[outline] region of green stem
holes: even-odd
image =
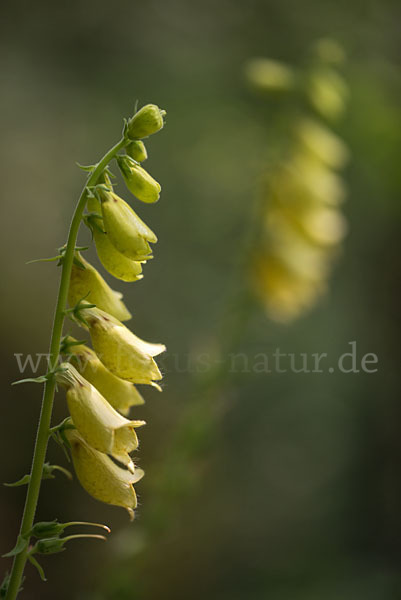
[[[108,151],[96,166],[88,178],[79,198],[70,226],[64,258],[50,344],[50,350],[49,371],[54,370],[58,363],[60,352],[60,346],[67,302],[68,292],[77,237],[87,199],[87,187],[96,184],[99,177],[118,151],[130,142],[123,137],[119,142]],[[42,479],[43,467],[45,460],[48,442],[55,391],[55,378],[51,377],[45,384],[34,452],[31,473],[21,525],[20,535],[24,536],[30,531],[33,525]],[[10,577],[6,600],[15,600],[19,591],[27,558],[28,547],[15,557]]]

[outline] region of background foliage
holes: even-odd
[[[141,437],[140,464],[149,474],[138,487],[142,504],[137,524],[129,526],[123,513],[93,502],[77,484],[69,485],[61,478],[44,484],[39,518],[104,520],[115,532],[107,545],[85,543],[45,561],[49,583],[43,587],[30,569],[25,598],[94,600],[136,598],[266,598],[287,600],[389,600],[400,595],[399,561],[401,557],[400,406],[396,393],[399,341],[395,325],[399,310],[400,171],[399,156],[401,126],[399,56],[399,4],[394,1],[345,2],[234,0],[194,2],[153,0],[141,3],[124,0],[114,5],[105,2],[13,3],[3,10],[0,54],[3,89],[0,101],[2,184],[0,258],[3,285],[1,299],[2,481],[11,481],[28,471],[40,398],[38,387],[8,387],[19,375],[13,353],[46,352],[57,284],[54,265],[24,265],[28,259],[51,255],[66,237],[66,226],[83,179],[74,162],[91,163],[119,136],[122,114],[129,116],[135,102],[155,102],[169,111],[166,129],[149,143],[151,157],[145,167],[164,185],[158,210],[141,206],[141,216],[150,221],[160,240],[144,280],[124,291],[134,313],[133,328],[138,335],[167,343],[164,393],[147,392],[147,403],[137,414],[149,422]],[[349,58],[346,75],[351,88],[351,104],[340,131],[353,153],[346,175],[350,194],[345,210],[351,229],[331,284],[331,293],[311,314],[289,327],[271,324],[261,311],[253,317],[240,350],[251,356],[280,347],[284,352],[325,352],[335,357],[347,350],[349,341],[357,340],[358,355],[373,351],[380,357],[378,374],[245,374],[225,391],[225,412],[217,435],[205,438],[201,461],[195,461],[191,475],[202,482],[170,516],[168,530],[157,536],[149,552],[141,552],[146,508],[152,497],[151,476],[164,462],[169,441],[188,405],[197,355],[209,344],[222,314],[240,239],[257,189],[269,146],[270,108],[248,91],[242,69],[248,58],[267,55],[296,63],[313,40],[331,34],[344,44]],[[13,546],[25,490],[3,488],[0,501],[1,552]],[[65,407],[60,394],[55,416],[64,417]],[[50,459],[63,462],[59,449],[51,446]]]

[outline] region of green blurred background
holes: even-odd
[[[342,354],[355,339],[359,356],[371,351],[380,357],[376,374],[255,374],[241,377],[225,391],[224,411],[216,434],[206,438],[201,459],[194,462],[190,477],[199,481],[170,514],[169,523],[146,551],[141,551],[152,490],[146,477],[138,486],[141,504],[137,522],[129,526],[124,512],[98,503],[61,477],[44,484],[37,517],[104,521],[114,529],[109,543],[102,545],[85,540],[44,561],[49,582],[43,585],[29,566],[23,598],[95,600],[157,599],[388,600],[401,598],[401,456],[398,348],[400,209],[401,174],[399,156],[401,138],[399,1],[359,1],[231,0],[195,2],[151,0],[146,2],[72,2],[19,2],[4,7],[0,36],[2,85],[0,102],[2,187],[0,253],[2,292],[0,304],[2,404],[1,435],[1,481],[12,481],[29,471],[41,390],[36,386],[9,387],[19,376],[14,353],[46,353],[57,287],[55,264],[24,265],[30,259],[52,255],[65,240],[67,224],[84,179],[74,162],[93,163],[119,136],[123,117],[132,113],[134,103],[154,102],[168,110],[167,127],[148,142],[149,159],[145,166],[163,185],[159,205],[138,207],[141,215],[159,235],[154,261],[147,265],[142,282],[120,287],[134,313],[132,328],[143,338],[166,343],[164,393],[145,389],[147,403],[135,413],[149,423],[141,432],[140,464],[150,475],[163,465],[170,438],[191,401],[192,375],[186,367],[188,356],[195,357],[210,343],[222,317],[235,262],[269,148],[269,107],[247,90],[243,65],[252,56],[269,56],[296,64],[316,38],[329,34],[343,43],[349,57],[345,72],[351,91],[349,109],[339,131],[351,149],[352,159],[345,175],[350,190],[345,210],[351,229],[330,285],[331,293],[309,314],[289,327],[271,324],[262,311],[254,315],[239,350],[250,355],[273,351]],[[1,554],[13,546],[23,505],[25,489],[2,489],[0,503]],[[60,449],[50,445],[50,460],[66,464]],[[57,401],[55,419],[65,416],[65,403],[61,394]]]

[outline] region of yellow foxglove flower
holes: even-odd
[[[129,157],[128,155],[117,157],[118,164],[128,189],[134,196],[143,202],[148,203],[154,203],[160,198],[161,185],[144,169]]]
[[[98,390],[105,399],[117,410],[122,414],[127,415],[131,406],[142,405],[144,401],[141,395],[132,383],[122,379],[114,375],[107,369],[99,359],[94,351],[84,344],[76,345],[68,344],[68,342],[75,342],[74,338],[67,338],[67,353],[70,357],[70,360],[82,376]]]
[[[69,411],[75,426],[86,441],[94,448],[104,453],[109,454],[132,469],[133,464],[129,454],[138,447],[138,440],[134,428],[144,425],[144,421],[130,421],[117,412],[107,401],[94,386],[84,379],[70,363],[62,363],[61,370],[57,375],[58,381],[65,386],[67,390],[66,394]]]
[[[139,280],[143,278],[142,271],[142,263],[147,261],[134,261],[121,254],[114,246],[110,240],[109,236],[105,231],[103,221],[101,217],[101,203],[95,198],[88,199],[88,211],[99,215],[99,219],[96,220],[97,227],[93,227],[93,238],[95,243],[98,256],[100,261],[104,267],[110,274],[119,279],[127,282],[131,282]]]
[[[78,478],[82,486],[92,497],[105,503],[125,508],[128,512],[132,521],[137,503],[136,494],[133,485],[145,475],[141,469],[135,468],[133,473],[117,465],[106,455],[98,451],[89,445],[76,429],[66,429],[65,434],[69,442],[74,466]]]
[[[122,321],[129,320],[132,316],[121,299],[122,295],[118,292],[112,290],[97,270],[84,259],[79,252],[76,252],[76,261],[72,268],[68,297],[68,301],[71,307],[74,307],[78,302],[84,298],[90,303],[96,304],[101,309],[111,314],[115,317]]]
[[[131,282],[139,280],[143,278],[142,269],[142,263],[147,262],[144,260],[138,261],[134,261],[128,258],[118,251],[111,242],[108,234],[94,229],[93,235],[99,259],[107,271],[116,278],[127,282]]]
[[[148,243],[157,243],[157,237],[136,214],[129,205],[115,194],[100,190],[99,195],[101,199],[101,207],[104,227],[111,242],[118,251],[129,259],[137,261],[142,260],[146,260],[150,257],[151,249]]]
[[[147,151],[144,143],[140,140],[133,140],[126,148],[126,152],[131,158],[140,163],[145,161],[148,157]]]
[[[153,344],[142,340],[136,336],[118,320],[96,308],[82,310],[82,315],[88,324],[94,350],[107,369],[117,376],[132,382],[155,385],[155,382],[163,378],[156,363],[153,358],[165,351],[165,346],[161,344]]]
[[[161,109],[157,105],[149,104],[143,107],[129,120],[127,130],[129,137],[133,139],[141,139],[149,136],[159,131],[164,125],[164,121],[163,117],[166,115],[166,111]]]

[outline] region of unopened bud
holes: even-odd
[[[144,169],[136,163],[128,156],[118,156],[117,160],[128,190],[141,201],[147,203],[154,203],[159,199],[161,188],[160,184]]]
[[[144,144],[141,140],[134,140],[127,146],[126,151],[127,155],[136,161],[140,163],[146,160],[148,156],[146,148]]]
[[[163,118],[166,114],[166,111],[153,104],[148,104],[141,108],[128,122],[128,126],[127,130],[128,136],[132,139],[141,139],[151,135],[163,128],[164,124]]]

